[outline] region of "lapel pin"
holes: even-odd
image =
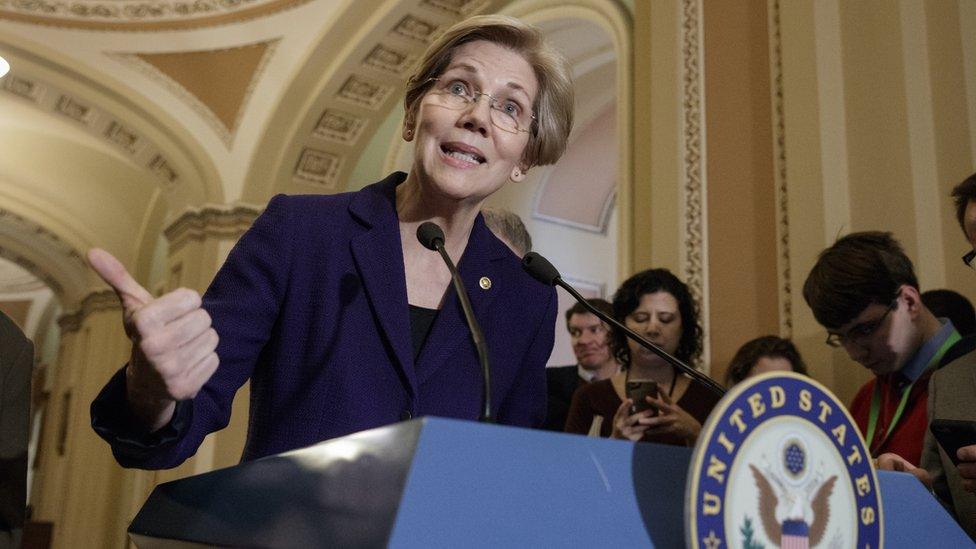
[[[487,277],[481,277],[479,281],[479,285],[483,290],[487,290],[491,288],[492,284],[491,280]]]

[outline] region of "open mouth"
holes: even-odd
[[[442,144],[440,148],[445,155],[455,159],[470,163],[483,164],[487,161],[485,158],[476,152],[465,147],[460,146],[456,144],[448,143],[446,144]]]

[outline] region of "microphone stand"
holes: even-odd
[[[457,294],[468,325],[477,351],[483,379],[482,410],[479,421],[487,423],[495,423],[491,408],[491,377],[487,344],[478,322],[474,315],[473,309],[459,273],[445,248],[443,231],[438,225],[432,222],[425,222],[418,227],[417,236],[422,245],[427,248],[438,252],[447,266],[451,274],[452,283]]]
[[[494,423],[494,418],[491,410],[490,393],[490,373],[488,353],[488,348],[480,326],[474,316],[473,309],[459,273],[446,251],[443,241],[437,239],[435,246],[451,272],[452,282],[460,301],[467,322],[471,330],[473,340],[476,347],[484,381],[482,399],[483,406],[480,421],[487,423]]]

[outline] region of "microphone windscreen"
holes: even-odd
[[[544,284],[551,286],[555,284],[555,280],[561,277],[558,270],[543,256],[535,252],[529,252],[523,257],[522,264],[524,270],[534,278]]]
[[[417,237],[420,243],[426,248],[433,251],[437,251],[437,242],[444,243],[444,234],[441,228],[435,223],[427,221],[421,224],[417,230]]]

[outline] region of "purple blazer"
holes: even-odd
[[[206,435],[227,426],[234,394],[249,378],[251,382],[249,429],[242,460],[250,460],[413,417],[428,415],[477,420],[483,384],[477,354],[453,287],[449,288],[418,359],[414,360],[401,245],[394,191],[406,174],[396,173],[358,192],[321,196],[276,196],[236,245],[202,299],[220,337],[218,370],[192,401],[180,403],[173,421],[149,442],[132,435],[132,426],[114,419],[125,415],[124,376],[120,369],[92,405],[93,427],[109,443],[122,466],[151,469],[175,467],[194,454]],[[545,415],[545,365],[553,345],[556,310],[556,292],[523,273],[518,258],[489,231],[479,214],[458,266],[489,347],[492,375],[492,403],[499,423],[538,427]],[[484,276],[492,281],[489,290],[478,284]]]

